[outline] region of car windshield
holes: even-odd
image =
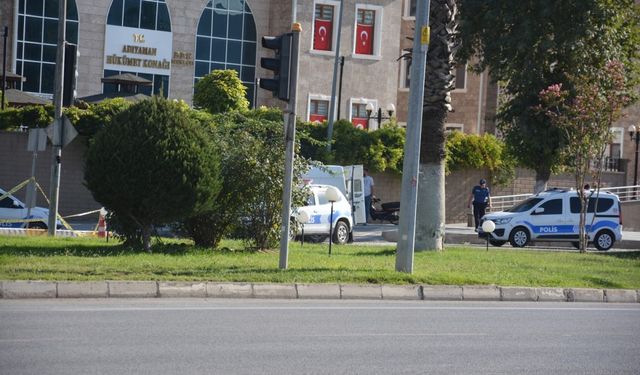
[[[539,203],[539,202],[543,200],[543,198],[532,197],[525,200],[506,210],[506,212],[518,212],[516,213],[527,211],[529,210]]]

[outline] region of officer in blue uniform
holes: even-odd
[[[468,202],[468,207],[471,207],[471,203],[473,203],[473,210],[476,232],[479,231],[479,227],[481,218],[485,215],[486,208],[491,206],[491,200],[490,191],[486,184],[486,180],[482,178],[479,182],[479,185],[474,186],[470,195]]]

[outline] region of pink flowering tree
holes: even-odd
[[[593,193],[583,189],[587,176],[591,177],[599,189],[602,162],[607,145],[611,142],[612,134],[610,130],[612,124],[621,117],[623,108],[631,101],[630,88],[627,86],[623,64],[618,61],[609,61],[603,69],[587,76],[582,76],[574,81],[575,87],[571,90],[567,90],[560,84],[554,84],[543,90],[539,94],[541,104],[535,109],[549,117],[552,124],[561,130],[566,136],[566,142],[562,147],[567,166],[574,175],[577,192],[581,202],[579,235],[580,251],[585,253],[587,244],[586,229],[586,215],[588,199]]]

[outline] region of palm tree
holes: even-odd
[[[431,0],[430,11],[430,20],[431,34],[427,60],[423,109],[420,160],[420,179],[419,184],[415,246],[415,250],[442,250],[444,241],[445,217],[445,138],[444,127],[448,112],[452,110],[450,93],[454,86],[454,77],[452,73],[454,66],[454,53],[456,48],[455,35],[457,27],[457,7],[456,0]]]

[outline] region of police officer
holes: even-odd
[[[490,191],[486,184],[486,180],[482,178],[479,182],[479,185],[474,186],[468,200],[468,207],[470,208],[473,201],[473,211],[476,230],[474,231],[478,232],[481,218],[485,215],[486,208],[491,206],[491,200]]]

